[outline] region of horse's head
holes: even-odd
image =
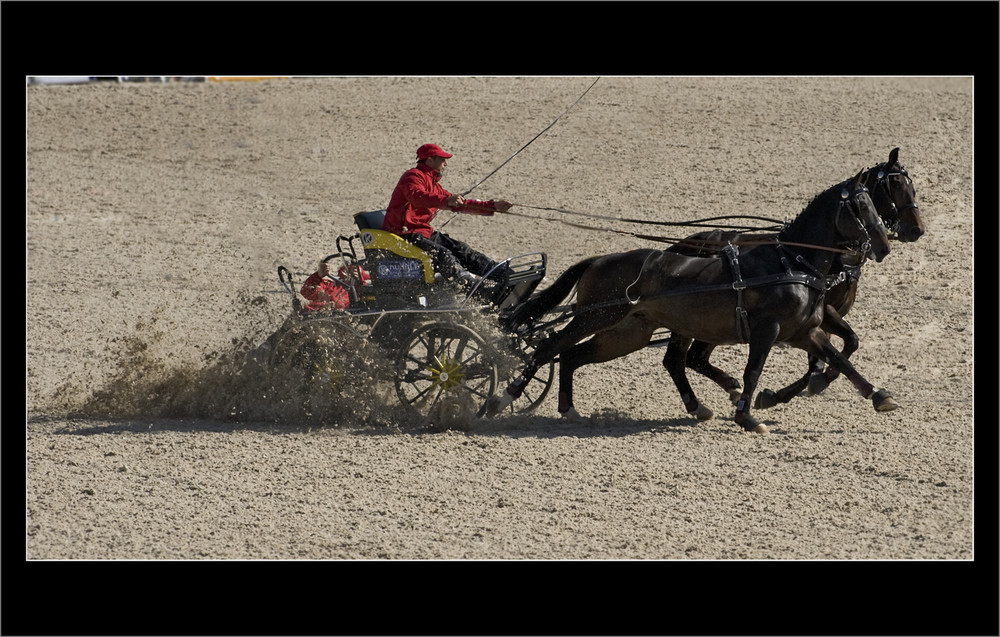
[[[920,238],[925,231],[920,215],[913,183],[904,167],[898,161],[899,148],[894,148],[890,153],[888,162],[878,165],[870,171],[867,183],[872,198],[885,224],[901,242],[913,242]]]
[[[881,262],[890,250],[887,230],[870,196],[865,184],[869,170],[863,170],[845,186],[840,193],[841,203],[837,213],[836,223],[837,231],[845,243],[857,245],[862,249],[872,254],[877,262]]]

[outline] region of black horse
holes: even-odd
[[[875,207],[893,237],[905,243],[918,240],[925,232],[912,180],[898,158],[900,148],[894,148],[889,155],[888,161],[877,165],[869,170],[866,184]],[[836,282],[826,293],[826,308],[822,327],[827,333],[840,337],[843,342],[842,352],[847,359],[857,350],[859,343],[857,335],[843,319],[855,303],[862,267],[869,257],[866,253],[839,254],[829,272]],[[833,367],[823,368],[823,361],[810,355],[808,371],[803,377],[777,392],[765,388],[757,395],[754,407],[760,409],[788,402],[805,389],[810,394],[817,394],[827,387],[840,373]],[[708,231],[692,235],[668,250],[691,256],[717,256],[722,246],[731,243],[738,244],[742,241],[772,240],[773,236],[745,235],[738,232]],[[696,340],[688,351],[686,361],[688,367],[712,380],[729,393],[734,402],[740,397],[740,384],[736,379],[710,363],[709,359],[716,346]],[[663,362],[666,367],[668,358],[677,354],[668,350]],[[882,409],[892,408],[892,403],[886,402]]]
[[[861,377],[821,329],[827,278],[837,254],[870,249],[879,262],[890,252],[887,232],[864,185],[867,172],[862,170],[857,176],[833,186],[814,198],[792,223],[788,224],[773,243],[753,246],[742,253],[735,246],[726,250],[726,258],[693,257],[666,251],[645,249],[586,259],[569,268],[553,284],[524,303],[512,317],[515,323],[528,323],[552,309],[575,288],[577,293],[573,320],[540,343],[519,376],[500,397],[490,399],[487,413],[496,413],[518,397],[538,369],[559,355],[559,412],[573,415],[572,375],[582,365],[615,359],[647,346],[655,329],[669,328],[676,347],[666,364],[688,412],[704,420],[713,414],[696,399],[684,373],[686,348],[695,339],[716,345],[749,342],[751,352],[743,378],[744,388],[736,405],[735,421],[748,431],[767,433],[768,429],[750,414],[751,400],[767,356],[776,341],[798,347],[836,367],[853,382],[861,394],[878,406],[890,396]]]

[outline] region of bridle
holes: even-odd
[[[869,255],[871,248],[871,236],[861,218],[861,205],[859,200],[862,195],[870,196],[868,188],[863,185],[851,193],[846,187],[841,192],[841,200],[838,215],[842,213],[844,208],[848,209],[858,226],[858,237],[840,244],[849,247],[864,255]],[[878,224],[885,228],[884,223],[880,215],[876,214],[875,218]]]
[[[901,222],[902,211],[912,209],[920,209],[915,200],[902,206],[897,206],[890,181],[889,177],[902,177],[908,183],[912,185],[912,181],[909,176],[906,170],[900,165],[899,170],[889,171],[883,168],[879,169],[876,175],[876,179],[873,189],[883,191],[886,198],[891,206],[893,218],[891,224],[886,224],[890,232],[890,238],[896,238],[898,235],[898,229]]]

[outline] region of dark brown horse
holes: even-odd
[[[888,161],[877,165],[869,171],[866,184],[875,207],[893,237],[905,243],[917,241],[926,231],[919,213],[914,186],[906,170],[898,160],[899,148],[894,148],[889,155]],[[864,254],[846,254],[838,256],[831,269],[830,275],[840,280],[826,292],[826,308],[822,327],[827,333],[840,337],[843,342],[842,354],[848,358],[857,350],[859,343],[857,335],[844,320],[855,301],[862,267],[869,257]],[[824,370],[822,361],[810,355],[808,371],[803,377],[777,392],[766,389],[757,394],[754,407],[760,409],[787,402],[804,390],[811,394],[820,393],[839,375],[836,368],[829,367]],[[739,244],[741,240],[758,241],[768,237],[745,235],[735,232],[712,231],[694,234],[668,250],[691,256],[718,256],[721,247],[730,243]],[[686,366],[716,382],[736,401],[741,393],[739,381],[710,363],[709,358],[716,346],[696,340],[688,350]],[[677,355],[669,350],[663,361],[666,367],[668,357]],[[882,408],[890,408],[893,403],[886,402]]]
[[[834,366],[850,378],[862,395],[878,404],[889,396],[861,377],[820,328],[829,273],[836,255],[848,250],[871,251],[880,262],[890,251],[886,230],[865,187],[866,170],[855,177],[830,188],[814,198],[798,217],[780,232],[775,242],[746,249],[729,248],[726,258],[693,257],[661,250],[638,250],[587,259],[571,267],[550,286],[532,297],[515,312],[514,322],[529,323],[555,307],[575,287],[577,292],[573,319],[564,327],[541,342],[520,375],[501,396],[491,399],[487,413],[496,413],[518,397],[539,367],[559,356],[559,413],[573,414],[572,375],[579,366],[615,359],[647,346],[655,329],[666,328],[678,344],[666,365],[688,411],[701,419],[710,418],[712,412],[698,402],[685,376],[685,345],[696,339],[716,345],[749,342],[750,352],[734,420],[746,430],[765,434],[768,429],[750,414],[751,399],[768,354],[776,341],[794,345]]]

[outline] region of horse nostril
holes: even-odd
[[[924,229],[917,226],[909,228],[906,234],[907,240],[911,242],[915,241],[921,237],[924,233]]]

